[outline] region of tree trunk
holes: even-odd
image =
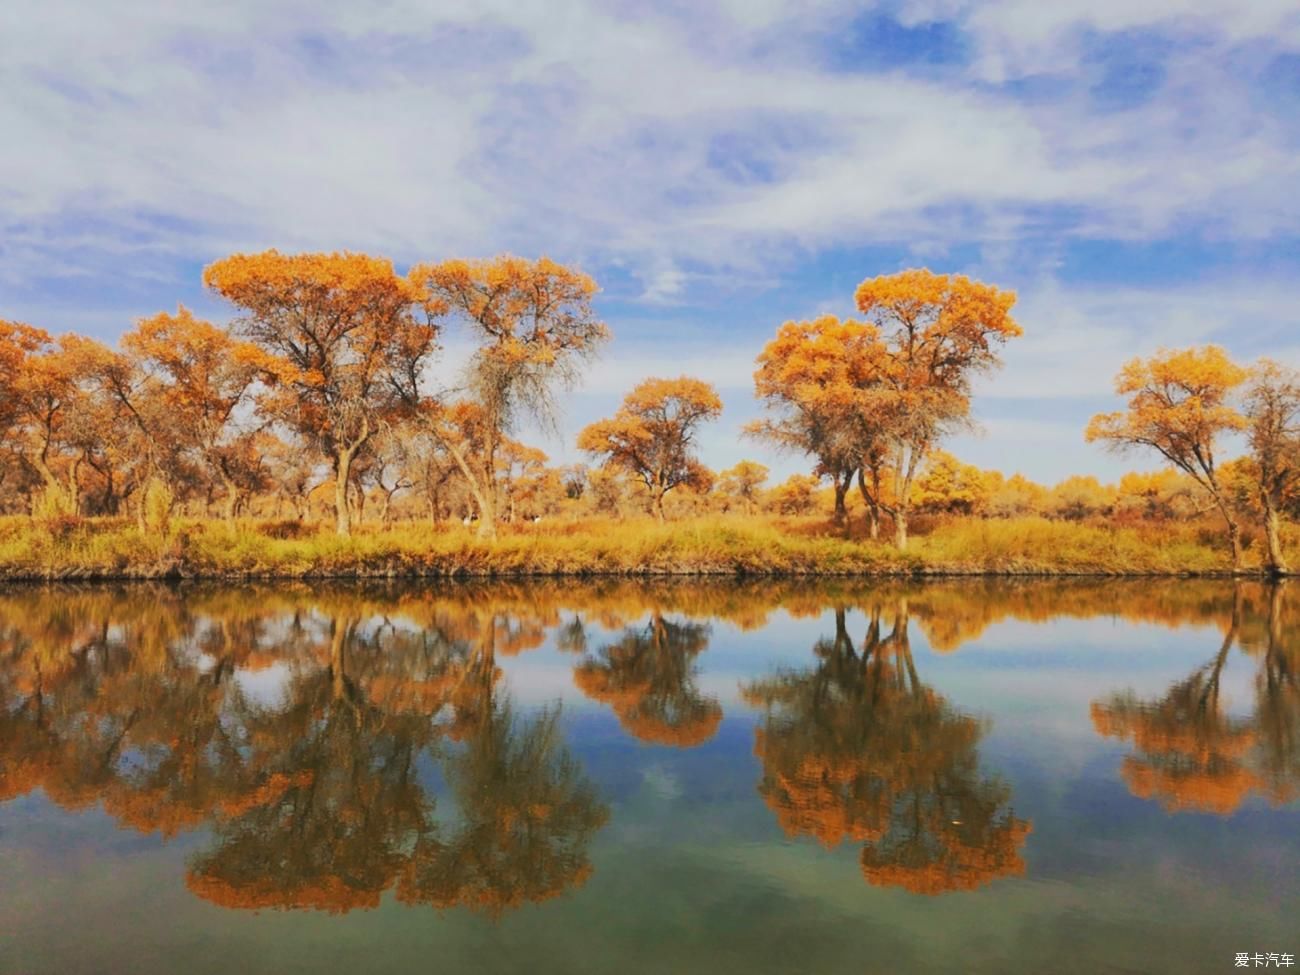
[[[652,495],[652,509],[657,519],[662,525],[666,520],[663,504],[664,494],[667,493],[663,490],[656,490]]]
[[[907,511],[902,505],[897,505],[894,511],[895,535],[895,544],[899,551],[906,550],[908,538]]]
[[[226,523],[232,525],[235,523],[238,511],[239,503],[239,497],[238,493],[229,489],[223,500],[223,517]]]
[[[336,475],[335,488],[336,534],[346,537],[351,535],[351,514],[348,495],[352,464],[354,452],[351,448],[340,452],[336,458],[335,471]]]
[[[833,519],[836,524],[844,524],[847,519],[846,495],[851,482],[852,472],[842,480],[838,474],[833,476],[834,503]]]
[[[1282,575],[1287,573],[1288,569],[1282,549],[1280,534],[1279,514],[1270,493],[1266,491],[1262,493],[1265,512],[1265,531],[1267,547],[1267,562],[1266,567],[1271,575]]]
[[[492,540],[497,539],[497,509],[494,485],[489,484],[486,490],[473,489],[473,493],[479,508],[480,518],[476,534],[481,538]]]
[[[858,475],[858,485],[867,509],[869,535],[872,540],[878,540],[880,524],[880,510],[879,503],[866,486],[864,470],[859,468]]]
[[[1225,504],[1221,502],[1220,509],[1227,527],[1232,556],[1232,567],[1235,573],[1241,569],[1242,561],[1242,549],[1239,525]]]

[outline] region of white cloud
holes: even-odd
[[[1283,122],[1263,125],[1247,111],[1246,95],[1216,62],[1189,58],[1154,102],[1118,120],[1095,116],[1083,97],[1032,103],[957,75],[924,82],[900,73],[845,73],[820,64],[810,39],[842,22],[843,3],[728,3],[713,9],[688,6],[635,17],[614,7],[572,0],[554,4],[292,4],[268,13],[263,4],[9,4],[0,19],[0,127],[16,150],[0,155],[0,243],[11,280],[58,266],[137,269],[167,258],[201,260],[233,247],[365,247],[407,260],[454,251],[543,250],[596,265],[624,259],[641,277],[646,301],[678,300],[691,282],[682,266],[750,268],[786,261],[801,248],[858,242],[921,240],[936,248],[955,241],[1012,239],[1041,207],[1072,208],[1065,232],[1151,236],[1193,219],[1219,221],[1237,235],[1270,235],[1300,224],[1294,187],[1300,168]],[[1180,13],[1225,42],[1249,37],[1281,44],[1291,37],[1294,18],[1283,4],[1167,3],[1081,5],[1011,3],[955,9],[988,56],[1022,65],[1054,56],[1078,30],[1181,25]],[[115,252],[125,239],[144,251],[136,263]],[[1187,105],[1208,113],[1204,126],[1187,125]]]
[[[1191,36],[1234,44],[1263,39],[1276,43],[1300,46],[1300,14],[1292,0],[1135,0],[1060,0],[1048,3],[1032,0],[981,0],[977,3],[918,0],[904,4],[905,17],[914,22],[926,22],[936,17],[959,18],[978,40],[981,56],[976,69],[983,77],[997,81],[1026,74],[1058,72],[1078,59],[1080,38],[1087,32],[1114,33],[1154,28],[1185,37]]]

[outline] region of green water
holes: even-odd
[[[0,973],[521,972],[1216,972],[1234,970],[1237,952],[1300,954],[1300,590],[1227,582],[871,584],[553,583],[494,586],[12,589],[0,592]]]

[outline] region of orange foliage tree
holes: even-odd
[[[816,459],[816,474],[831,479],[835,495],[834,517],[838,523],[848,518],[845,501],[854,473],[860,471],[866,458],[879,459],[884,448],[878,394],[883,351],[877,330],[868,325],[827,315],[813,321],[785,322],[759,355],[754,376],[756,395],[775,416],[749,424],[746,433],[782,448],[799,451]],[[873,537],[878,529],[878,506],[869,505]]]
[[[166,835],[206,827],[209,841],[190,858],[185,882],[194,893],[223,907],[345,911],[376,906],[388,888],[409,902],[464,906],[491,913],[560,894],[590,876],[586,847],[609,813],[566,746],[554,711],[517,721],[501,688],[494,654],[538,645],[543,635],[525,600],[450,597],[375,598],[355,589],[178,595],[166,589],[44,594],[18,613],[0,596],[0,802],[40,787],[53,803],[76,810],[96,804],[125,827]],[[283,671],[282,694],[270,699],[242,692],[238,675],[275,664]],[[440,760],[459,816],[439,818],[421,765]]]
[[[639,479],[647,488],[652,511],[661,522],[665,519],[663,499],[668,492],[679,487],[706,487],[713,479],[694,454],[694,439],[700,425],[719,416],[722,410],[721,401],[712,385],[699,380],[681,376],[677,379],[648,379],[633,389],[613,417],[591,424],[578,434],[579,449],[604,458],[605,467],[623,471]]]
[[[756,510],[762,486],[769,476],[769,469],[763,464],[747,460],[742,460],[732,467],[719,473],[717,487],[724,495],[742,502],[747,513],[752,514]]]
[[[878,332],[883,361],[877,371],[881,394],[869,399],[888,448],[874,455],[864,450],[864,467],[883,467],[890,473],[886,492],[873,477],[872,490],[876,503],[894,518],[896,546],[906,548],[912,484],[924,460],[945,434],[969,418],[972,377],[1000,366],[1000,347],[1023,331],[1010,314],[1016,295],[959,275],[939,275],[922,268],[862,281],[855,294],[857,307]]]
[[[28,357],[44,348],[50,342],[50,336],[41,330],[24,324],[0,319],[0,439],[9,436],[21,410],[20,385]]]
[[[506,435],[523,414],[546,422],[554,416],[554,390],[572,386],[584,365],[609,336],[608,327],[595,316],[590,303],[598,288],[592,278],[545,258],[534,261],[506,256],[480,261],[455,260],[415,266],[408,275],[418,288],[425,290],[469,327],[479,343],[468,370],[469,406],[449,411],[429,401],[426,412],[429,430],[445,444],[468,483],[479,511],[479,534],[495,538],[498,516],[497,455]],[[474,437],[465,437],[472,411]]]
[[[57,500],[57,507],[69,514],[77,514],[81,507],[81,469],[111,438],[110,428],[115,422],[100,393],[99,377],[112,352],[96,341],[69,333],[52,343],[44,333],[25,327],[10,333],[8,358],[16,373],[5,398],[19,453],[38,471],[48,496]]]
[[[1192,477],[1212,498],[1227,526],[1234,569],[1241,566],[1240,529],[1216,467],[1216,445],[1223,434],[1243,429],[1246,421],[1230,402],[1231,395],[1248,377],[1247,371],[1231,361],[1220,347],[1210,346],[1173,351],[1164,349],[1148,359],[1134,358],[1123,367],[1115,382],[1116,393],[1128,397],[1128,410],[1093,416],[1084,435],[1089,442],[1100,441],[1116,449],[1148,448],[1156,451],[1177,468]]]
[[[1263,509],[1266,544],[1266,566],[1272,574],[1285,574],[1287,566],[1281,543],[1280,510],[1293,496],[1300,481],[1300,373],[1264,358],[1252,371],[1246,396],[1245,411],[1260,500]]]
[[[1097,733],[1133,742],[1138,753],[1125,758],[1122,773],[1132,792],[1141,798],[1157,798],[1170,811],[1197,810],[1229,815],[1258,783],[1246,760],[1256,738],[1249,721],[1224,714],[1220,705],[1220,682],[1222,671],[1240,628],[1240,599],[1216,658],[1187,678],[1173,685],[1163,698],[1153,702],[1141,701],[1130,693],[1116,695],[1105,701],[1094,701],[1090,710]]]
[[[1300,781],[1300,644],[1294,619],[1287,612],[1285,586],[1278,584],[1247,588],[1239,583],[1232,589],[1230,610],[1224,610],[1224,638],[1214,658],[1155,700],[1141,700],[1129,691],[1092,702],[1091,713],[1097,733],[1133,743],[1134,752],[1123,761],[1122,774],[1134,795],[1157,800],[1170,812],[1195,811],[1231,816],[1251,793],[1260,793],[1276,805],[1294,800]],[[1233,644],[1261,658],[1255,680],[1255,708],[1249,715],[1227,714],[1220,697],[1222,675]]]
[[[276,419],[321,449],[334,469],[336,529],[343,536],[351,532],[348,490],[353,462],[384,422],[419,400],[425,365],[436,347],[437,317],[447,309],[444,301],[396,274],[388,260],[352,253],[283,255],[273,249],[257,255],[232,255],[204,269],[203,283],[245,311],[236,328],[270,354],[264,372],[276,387],[262,404]]]
[[[252,344],[235,339],[228,331],[196,318],[183,306],[173,315],[164,313],[139,321],[135,329],[124,336],[121,344],[158,382],[157,398],[167,426],[180,434],[224,490],[224,511],[227,522],[234,519],[241,501],[256,482],[250,483],[248,455],[255,432],[235,433],[232,428],[235,411],[248,404],[255,383],[266,366],[266,354]]]

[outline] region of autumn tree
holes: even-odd
[[[113,438],[110,429],[121,420],[103,400],[97,379],[105,362],[112,356],[110,350],[96,341],[69,333],[52,342],[38,330],[10,331],[8,358],[16,374],[6,396],[12,435],[23,458],[40,474],[46,494],[64,513],[77,514],[82,508],[82,467]],[[23,352],[20,358],[14,355],[15,346]]]
[[[1221,436],[1243,429],[1247,422],[1230,402],[1231,396],[1248,378],[1248,372],[1231,361],[1220,347],[1208,346],[1183,350],[1161,350],[1148,359],[1135,358],[1125,365],[1115,380],[1116,393],[1129,399],[1126,411],[1094,415],[1084,434],[1088,442],[1099,441],[1119,451],[1137,448],[1153,449],[1179,470],[1190,476],[1213,500],[1227,527],[1234,570],[1241,567],[1240,528],[1220,479],[1215,454]]]
[[[946,451],[936,449],[928,459],[916,482],[913,503],[917,509],[930,512],[970,514],[982,508],[987,498],[988,484],[983,472],[976,466],[964,463]]]
[[[397,898],[405,904],[428,904],[441,909],[459,906],[497,918],[505,911],[556,897],[585,883],[593,871],[586,851],[593,837],[607,823],[610,813],[564,743],[554,709],[521,720],[515,717],[508,701],[486,701],[464,733],[464,749],[449,757],[445,773],[458,802],[460,816],[449,836],[427,831],[417,839],[397,885]]]
[[[304,450],[300,444],[264,431],[259,444],[259,457],[265,466],[274,489],[276,518],[280,516],[283,505],[287,503],[295,518],[302,523],[309,515],[311,497],[328,475],[315,452]]]
[[[228,331],[196,318],[182,305],[175,315],[164,313],[140,321],[121,341],[123,349],[137,360],[158,383],[156,396],[163,426],[179,432],[197,452],[205,468],[223,487],[225,520],[232,522],[243,500],[259,484],[258,469],[249,456],[256,430],[235,431],[235,413],[250,404],[252,391],[265,364],[266,354],[250,343],[238,341]],[[133,398],[124,392],[124,400],[131,405]]]
[[[1248,422],[1247,430],[1258,484],[1258,493],[1264,516],[1267,568],[1272,574],[1284,574],[1288,569],[1281,544],[1280,511],[1300,484],[1300,373],[1265,358],[1252,370],[1246,394],[1244,411]]]
[[[438,438],[433,437],[422,425],[413,425],[403,429],[404,441],[403,454],[406,464],[406,477],[419,497],[431,523],[435,525],[449,517],[457,480],[461,478],[460,471],[454,460]]]
[[[230,256],[205,268],[203,283],[243,310],[237,331],[271,354],[264,373],[275,386],[262,403],[272,416],[321,449],[334,468],[336,531],[345,536],[352,530],[347,495],[354,461],[385,420],[411,407],[421,398],[425,366],[435,349],[439,327],[435,319],[447,309],[444,299],[395,274],[390,261],[354,253],[283,255],[273,250],[259,254]]]
[[[913,482],[925,459],[946,434],[969,419],[973,377],[1000,366],[1000,347],[1023,331],[1010,314],[1016,295],[959,275],[940,275],[921,268],[862,281],[855,294],[857,306],[879,336],[871,348],[882,360],[873,368],[864,363],[863,370],[875,376],[876,393],[863,398],[870,411],[864,425],[873,435],[863,452],[867,465],[888,471],[886,495],[880,478],[872,478],[870,492],[878,505],[894,519],[896,546],[905,548]],[[884,450],[877,446],[883,435]]]
[[[783,515],[808,515],[815,506],[814,493],[817,486],[817,480],[809,475],[794,474],[781,483],[772,488],[768,494],[766,502],[769,508]]]
[[[521,507],[535,499],[542,486],[548,456],[544,451],[508,437],[503,440],[497,459],[497,479],[505,504],[507,521],[513,524]]]
[[[1253,715],[1258,745],[1257,773],[1261,784],[1275,804],[1292,801],[1300,791],[1300,629],[1294,616],[1287,612],[1287,586],[1276,582],[1267,590],[1267,610],[1262,614],[1264,623],[1263,656],[1255,681],[1255,706]]]
[[[22,606],[0,597],[0,802],[38,789],[64,809],[101,808],[121,826],[166,837],[201,828],[205,838],[188,860],[185,885],[195,894],[223,907],[311,909],[337,913],[376,906],[391,887],[406,901],[483,910],[490,914],[558,895],[591,875],[586,849],[609,812],[565,745],[556,711],[515,719],[493,655],[542,642],[534,625],[477,600],[377,597],[352,589],[276,594],[190,593],[183,601],[168,589],[29,594]],[[277,695],[244,694],[238,676],[275,664],[283,675]],[[455,816],[439,816],[428,768],[440,763],[438,781],[454,795]]]
[[[740,502],[750,515],[756,510],[762,486],[769,476],[769,469],[764,465],[750,460],[742,460],[733,467],[719,473],[717,487],[723,494]]]
[[[592,278],[545,258],[534,261],[506,256],[488,260],[456,260],[416,266],[408,275],[417,288],[424,290],[467,326],[479,344],[468,367],[464,392],[468,404],[449,411],[430,401],[425,414],[429,431],[443,442],[468,482],[479,511],[479,533],[495,538],[498,517],[497,454],[506,436],[525,415],[546,423],[555,417],[555,389],[571,388],[585,364],[609,336],[609,329],[595,316],[590,303],[598,288]]]
[[[1116,494],[1115,490],[1103,485],[1093,476],[1075,475],[1062,480],[1051,489],[1047,502],[1048,510],[1053,514],[1064,519],[1078,521],[1090,516],[1109,512],[1115,504]]]
[[[24,324],[0,319],[0,438],[8,437],[22,410],[21,396],[21,384],[28,358],[49,345],[51,337],[43,331]]]
[[[711,480],[695,453],[695,439],[700,425],[719,416],[722,410],[722,402],[712,385],[696,379],[681,377],[677,379],[648,379],[633,389],[613,417],[591,424],[578,434],[579,449],[603,458],[607,468],[623,471],[640,480],[648,490],[651,509],[661,522],[665,519],[663,503],[665,494],[679,487],[704,486]]]
[[[866,324],[827,315],[812,321],[786,321],[759,355],[754,376],[756,394],[771,415],[746,427],[746,434],[784,449],[800,452],[815,459],[815,473],[831,480],[835,495],[834,518],[840,524],[847,519],[846,499],[854,474],[862,468],[865,459],[881,459],[885,442],[878,415],[880,371],[884,352],[876,329]],[[873,531],[878,523],[876,506],[871,508]]]

